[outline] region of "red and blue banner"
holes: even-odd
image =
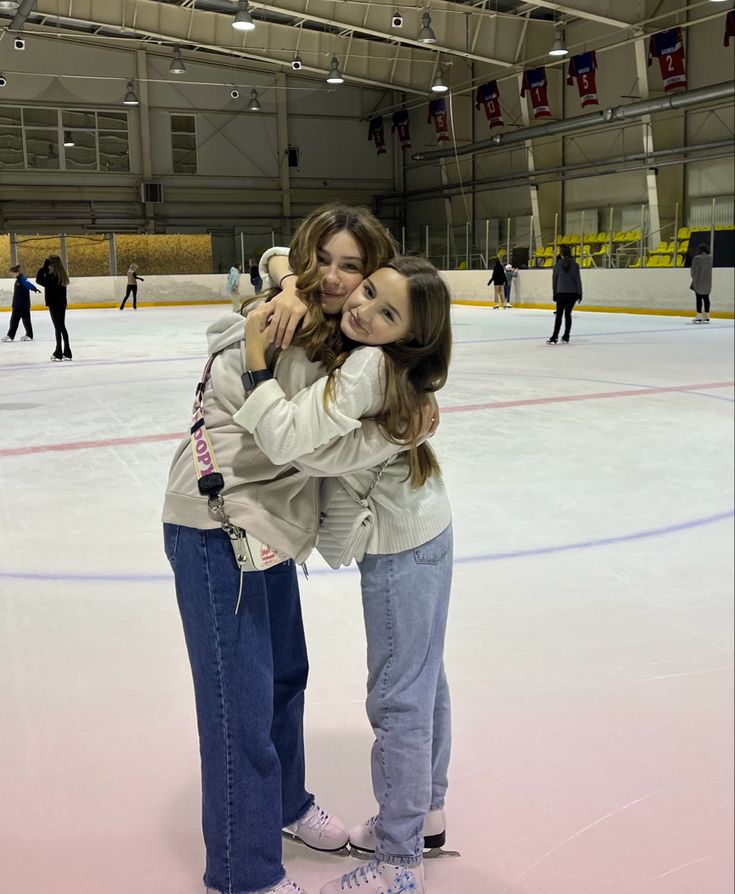
[[[429,123],[434,122],[437,142],[444,142],[449,141],[448,124],[448,119],[445,99],[442,97],[430,101],[427,122]]]
[[[520,94],[522,98],[529,92],[534,118],[539,119],[552,117],[548,96],[548,84],[544,66],[526,70],[523,75],[522,85]]]
[[[398,136],[401,147],[404,151],[412,148],[410,133],[410,124],[408,112],[405,110],[401,110],[394,113],[392,119],[392,132],[398,131]]]
[[[571,86],[576,79],[582,107],[599,105],[596,81],[597,59],[595,51],[591,51],[573,56],[569,62],[567,84]]]
[[[648,65],[652,64],[653,58],[658,58],[665,92],[687,87],[687,78],[682,28],[677,27],[652,35],[650,39]]]
[[[475,108],[479,109],[482,105],[484,108],[489,127],[493,128],[505,126],[500,105],[500,96],[497,81],[491,81],[477,87],[475,97]]]

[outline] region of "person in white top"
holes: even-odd
[[[234,262],[229,271],[226,286],[226,292],[230,297],[232,304],[233,312],[239,312],[242,301],[239,290],[241,274],[241,265]]]
[[[442,661],[452,575],[452,538],[450,508],[435,455],[427,443],[420,443],[424,394],[440,389],[446,381],[451,350],[450,297],[447,286],[431,263],[416,257],[395,258],[366,279],[342,304],[341,330],[351,350],[329,360],[327,375],[289,399],[275,379],[257,385],[233,420],[255,435],[256,443],[274,463],[299,463],[312,452],[354,431],[366,419],[375,419],[397,446],[410,443],[410,450],[396,455],[371,494],[375,524],[365,558],[359,563],[368,649],[368,715],[375,734],[372,756],[372,777],[379,813],[350,832],[351,846],[376,853],[373,861],[324,885],[320,894],[334,894],[353,887],[363,894],[376,894],[387,890],[424,892],[423,848],[444,844],[444,806],[451,739],[449,691]],[[273,312],[266,306],[248,314],[245,358],[249,370],[265,367],[266,350],[276,336],[276,326],[266,324]],[[375,469],[344,477],[359,492],[365,492],[374,477]]]

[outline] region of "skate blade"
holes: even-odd
[[[443,848],[431,848],[423,852],[423,859],[435,859],[453,857],[451,858],[461,857],[461,853],[453,850],[447,850]]]

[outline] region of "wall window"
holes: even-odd
[[[196,120],[195,115],[185,115],[171,114],[172,172],[178,174],[197,174]]]
[[[0,169],[22,170],[100,171],[129,172],[130,168],[127,112],[101,112],[84,110],[0,107]]]

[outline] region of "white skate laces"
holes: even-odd
[[[424,890],[412,868],[389,865],[376,860],[356,869],[341,878],[341,890],[362,890],[367,894],[413,894]],[[386,878],[382,870],[387,870],[388,877],[393,876],[392,881],[389,886],[385,887]]]

